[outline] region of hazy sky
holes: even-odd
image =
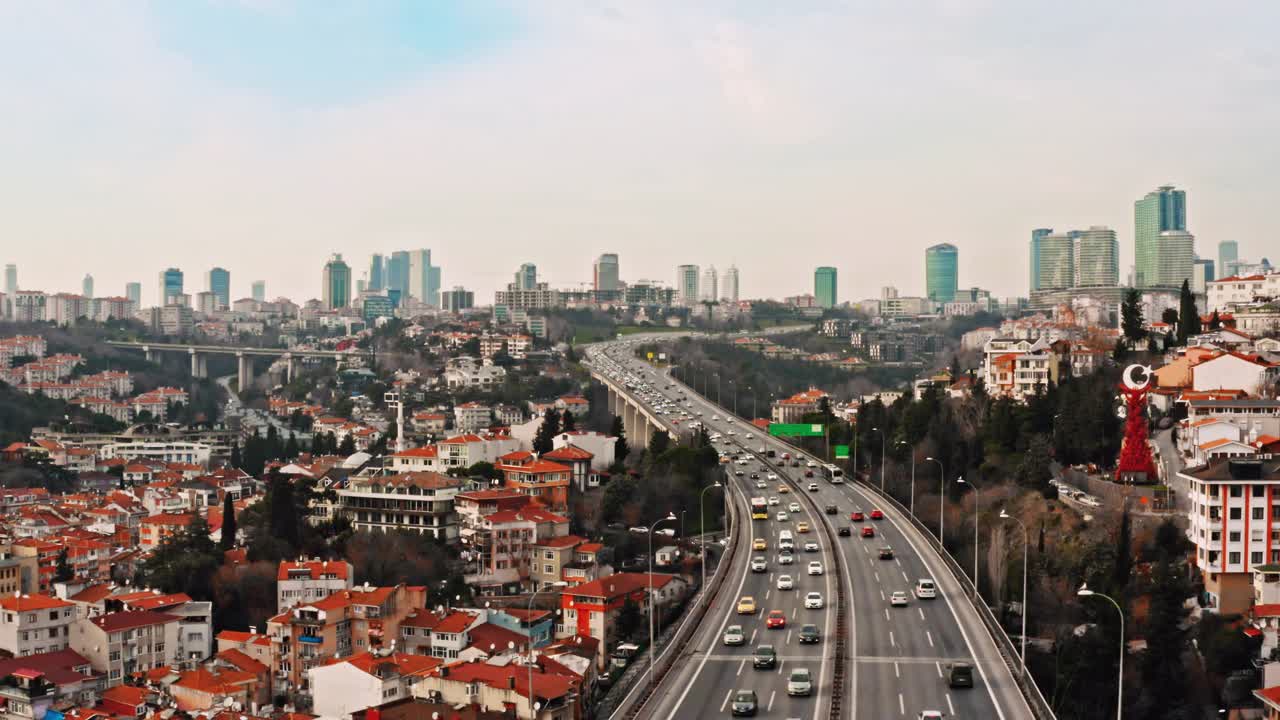
[[[95,274],[98,294],[120,294],[126,281],[144,282],[144,300],[154,302],[158,270],[179,265],[192,292],[204,289],[203,273],[216,263],[230,269],[236,298],[262,277],[271,296],[318,297],[322,262],[341,251],[360,275],[370,252],[429,246],[448,286],[464,283],[486,303],[522,261],[533,261],[554,286],[587,282],[597,253],[618,252],[623,278],[673,280],[677,263],[738,265],[745,297],[810,293],[814,265],[838,266],[841,300],[873,296],[884,283],[923,293],[923,247],[945,240],[960,247],[960,284],[1025,295],[1031,228],[1112,225],[1121,237],[1123,277],[1132,261],[1132,202],[1158,184],[1173,183],[1188,190],[1188,223],[1202,255],[1215,256],[1219,239],[1239,239],[1242,256],[1280,255],[1271,220],[1280,186],[1280,51],[1274,40],[1280,2],[1183,1],[889,0],[834,2],[724,0],[487,0],[321,3],[257,0],[0,3],[0,261],[18,263],[22,287],[78,291],[84,272]]]

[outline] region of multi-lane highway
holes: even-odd
[[[712,435],[720,435],[717,448],[735,458],[725,469],[731,501],[740,504],[739,517],[749,518],[749,498],[767,498],[769,520],[745,520],[737,525],[742,548],[711,608],[679,659],[640,713],[643,718],[698,718],[729,715],[736,691],[754,690],[762,718],[829,718],[835,651],[836,564],[840,564],[847,604],[848,650],[841,717],[872,719],[918,718],[923,711],[940,711],[948,718],[1023,720],[1034,717],[975,610],[918,529],[889,508],[879,507],[873,494],[854,483],[835,484],[794,449],[702,398],[670,376],[670,369],[653,367],[631,356],[636,339],[593,346],[594,366],[621,369],[641,382],[631,389],[650,407],[661,407],[678,430],[700,421]],[[967,661],[976,667],[973,689],[951,689],[942,674],[947,662]],[[815,686],[811,696],[789,697],[786,690],[792,670],[809,669]],[[779,535],[788,529],[797,542],[792,565],[780,564]],[[768,669],[753,668],[753,658],[760,645],[774,647],[778,664]],[[914,592],[919,579],[934,579],[939,593],[937,599],[918,599]],[[820,638],[817,644],[800,644],[800,630],[806,624],[816,625]],[[737,624],[745,635],[742,645],[724,645],[725,632]],[[785,627],[769,630],[766,619],[776,609],[785,619]],[[804,598],[810,592],[821,593],[823,608],[806,608]],[[752,597],[757,608],[753,614],[738,614],[741,598]],[[890,596],[897,591],[908,594],[907,607],[890,607]],[[793,588],[778,589],[781,575],[791,576]],[[821,563],[823,575],[809,575],[809,562]],[[750,563],[764,557],[765,570],[753,573]],[[893,548],[893,558],[881,558],[880,547]],[[880,509],[883,519],[870,520],[871,511]],[[842,526],[851,529],[848,537],[835,534]],[[764,542],[765,550],[750,549],[758,539]],[[852,520],[854,512],[863,512],[864,520]],[[832,528],[830,540],[820,523]],[[798,532],[803,521],[811,531]],[[868,526],[875,537],[863,537]],[[782,461],[784,451],[795,459]],[[817,545],[806,552],[807,541]]]

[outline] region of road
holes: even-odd
[[[745,475],[727,475],[733,499],[747,516],[748,497],[777,497],[781,507],[799,501],[802,510],[781,522],[775,516],[779,506],[770,506],[770,520],[740,523],[741,543],[764,538],[767,552],[740,552],[740,567],[729,568],[725,586],[680,659],[640,716],[646,718],[701,718],[728,714],[733,691],[751,688],[759,697],[761,717],[827,718],[834,653],[832,609],[835,577],[832,563],[842,563],[852,619],[844,717],[867,719],[916,718],[922,710],[941,710],[949,718],[1024,720],[1033,716],[978,615],[917,529],[888,509],[883,520],[855,522],[849,518],[854,510],[869,514],[877,505],[871,493],[850,483],[831,484],[820,468],[796,467],[759,451],[763,448],[795,453],[793,449],[700,397],[661,370],[654,369],[630,356],[635,339],[605,344],[600,351],[649,383],[649,389],[703,421],[710,433],[722,433],[721,450],[750,453],[750,464],[727,466]],[[781,529],[796,531],[798,521],[851,527],[851,536],[836,538],[837,547],[829,547],[823,532],[798,534],[794,566],[778,565],[777,541]],[[942,678],[942,664],[956,659],[974,663],[978,670],[975,689],[950,689]],[[812,671],[818,686],[812,697],[789,698],[785,693],[789,670],[804,667]],[[780,666],[772,670],[752,670],[753,648],[765,642],[776,646]],[[919,578],[934,578],[941,590],[936,600],[917,600],[911,592]],[[817,623],[823,639],[818,645],[799,645],[798,628],[805,622]],[[747,643],[734,647],[722,645],[724,630],[735,623],[744,627]],[[775,608],[787,615],[786,629],[766,630],[764,615]],[[809,591],[820,591],[827,605],[821,610],[805,610],[802,597]],[[738,598],[752,596],[761,610],[748,617],[735,612]],[[908,607],[889,607],[888,596],[898,590],[910,596]],[[796,590],[777,591],[776,578],[785,572],[795,579]],[[749,559],[766,556],[768,569],[761,573],[749,572]],[[822,562],[826,574],[808,577],[805,569],[812,558]],[[879,559],[881,545],[894,548],[894,559]],[[817,541],[818,552],[802,552],[804,540]],[[803,493],[813,499],[817,512],[797,497]],[[759,473],[767,486],[759,489],[750,473]],[[875,537],[862,537],[862,527],[874,527]],[[828,504],[836,507],[836,514],[825,514]],[[779,480],[767,480],[769,472],[779,474]]]

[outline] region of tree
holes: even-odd
[[[1144,635],[1147,640],[1147,648],[1141,663],[1144,693],[1142,703],[1146,708],[1146,716],[1162,718],[1173,717],[1170,713],[1184,705],[1187,672],[1183,660],[1187,639],[1183,624],[1187,613],[1185,602],[1192,591],[1185,577],[1179,559],[1166,555],[1156,564],[1151,578],[1150,599]]]
[[[1186,344],[1188,338],[1201,333],[1201,325],[1199,313],[1196,305],[1194,296],[1190,289],[1188,280],[1184,279],[1180,292],[1180,302],[1178,332],[1179,344]]]
[[[1048,437],[1042,434],[1033,436],[1017,468],[1016,477],[1018,483],[1027,488],[1044,492],[1050,488],[1049,482],[1052,478],[1052,472],[1050,466],[1052,459],[1052,446]]]
[[[1141,293],[1135,288],[1128,288],[1125,293],[1121,309],[1121,324],[1124,337],[1134,343],[1144,338],[1146,334],[1141,304]]]
[[[288,478],[284,476],[278,476],[272,480],[269,499],[270,509],[268,528],[272,536],[287,543],[294,549],[299,545],[298,512],[294,502],[294,487]]]
[[[242,458],[240,448],[238,442],[233,442],[231,453],[230,462],[231,466],[238,469],[242,467]]]
[[[648,452],[651,458],[657,458],[666,452],[670,446],[670,437],[665,431],[658,431],[653,434],[648,447]]]
[[[1215,309],[1210,317],[1208,326],[1210,330],[1217,330],[1221,328],[1222,324],[1218,310]]]
[[[1179,321],[1178,311],[1172,308],[1165,308],[1162,312],[1161,320],[1166,324],[1176,328]]]
[[[350,456],[356,452],[354,437],[351,433],[347,433],[343,438],[337,449],[337,454],[344,456]]]
[[[624,461],[629,453],[629,447],[626,440],[623,422],[621,417],[615,415],[611,424],[610,435],[619,439],[615,444],[615,460],[620,463]]]
[[[543,417],[543,421],[535,435],[533,442],[533,450],[541,455],[554,449],[554,439],[560,432],[560,424],[561,414],[552,406],[546,410]]]
[[[570,409],[566,408],[563,413],[561,423],[561,432],[571,432],[575,430],[575,418]]]
[[[184,592],[196,600],[210,600],[212,596],[212,579],[222,561],[222,555],[209,536],[209,528],[203,518],[196,517],[187,528],[166,538],[143,565],[142,574],[145,583],[166,593]]]
[[[74,572],[68,560],[68,549],[64,546],[59,552],[57,557],[55,573],[53,578],[55,582],[65,582],[71,580],[74,576]]]
[[[295,459],[300,453],[300,447],[295,433],[291,431],[284,446],[283,457],[290,460]]]
[[[620,611],[617,620],[617,625],[619,636],[625,638],[630,638],[638,631],[642,620],[641,612],[637,603],[628,595]]]
[[[223,517],[219,547],[224,552],[235,547],[238,528],[235,514],[235,510],[231,495],[228,493],[224,495],[223,510],[222,509]]]
[[[324,447],[323,434],[317,431],[313,433],[311,443],[310,453],[313,457],[323,455],[324,453]]]
[[[1131,519],[1127,507],[1122,514],[1117,540],[1117,549],[1115,569],[1112,580],[1112,589],[1121,594],[1129,584],[1132,566],[1131,529]]]

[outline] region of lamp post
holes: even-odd
[[[528,693],[530,712],[530,717],[536,717],[532,679],[533,675],[533,669],[536,662],[536,656],[533,643],[532,627],[530,633],[529,644],[530,656]],[[569,584],[564,581],[555,581],[536,588],[530,598],[528,608],[530,616],[532,615],[532,606],[536,597],[541,590],[550,587],[564,587]]]
[[[959,477],[957,483],[968,484],[973,488],[975,499],[974,526],[974,559],[973,574],[974,596],[975,600],[979,600],[980,596],[978,586],[978,569],[979,559],[978,555],[979,543],[980,497],[979,488],[972,480],[966,481],[964,477]]]
[[[704,512],[703,507],[704,505],[705,493],[712,488],[723,487],[721,482],[717,481],[715,483],[706,487],[700,492],[699,507],[700,530],[701,534],[702,576],[702,586],[705,590],[706,584],[706,538]]]
[[[914,516],[915,480],[915,465],[914,446],[901,439],[897,445],[908,446],[911,457],[911,477],[909,509],[910,513]]]
[[[737,415],[738,413],[738,396],[736,383],[732,380],[730,380],[731,392],[733,396],[734,408],[734,414]]]
[[[881,464],[881,473],[880,480],[882,494],[885,489],[885,434],[883,430],[877,427],[873,427],[872,430],[880,433],[882,441]]]
[[[721,405],[721,397],[722,379],[718,371],[715,375],[717,382],[717,405]]]
[[[1120,652],[1118,682],[1118,690],[1116,716],[1117,720],[1121,720],[1123,707],[1123,671],[1125,651],[1124,618],[1124,613],[1120,606],[1114,599],[1107,595],[1093,591],[1087,588],[1087,584],[1083,584],[1077,593],[1078,596],[1085,597],[1095,596],[1105,598],[1116,608],[1120,618]]]
[[[939,534],[938,536],[940,547],[945,553],[945,548],[943,539],[944,535],[945,517],[945,469],[943,463],[939,460],[930,456],[925,460],[937,463],[940,469],[940,508],[939,512],[940,518]]]
[[[670,511],[667,516],[656,521],[650,526],[648,535],[649,549],[648,595],[649,601],[649,648],[650,666],[648,683],[652,684],[654,676],[655,654],[654,617],[653,584],[653,538],[657,525],[668,521],[673,522],[678,519]]]
[[[1028,608],[1027,593],[1027,587],[1028,569],[1027,562],[1029,539],[1028,531],[1024,523],[1018,519],[1008,514],[1006,510],[1002,508],[999,517],[1005,520],[1013,520],[1022,528],[1024,544],[1023,563],[1022,618],[1021,649],[1020,657],[1023,676],[1026,674],[1025,654],[1026,644],[1026,624]]]

